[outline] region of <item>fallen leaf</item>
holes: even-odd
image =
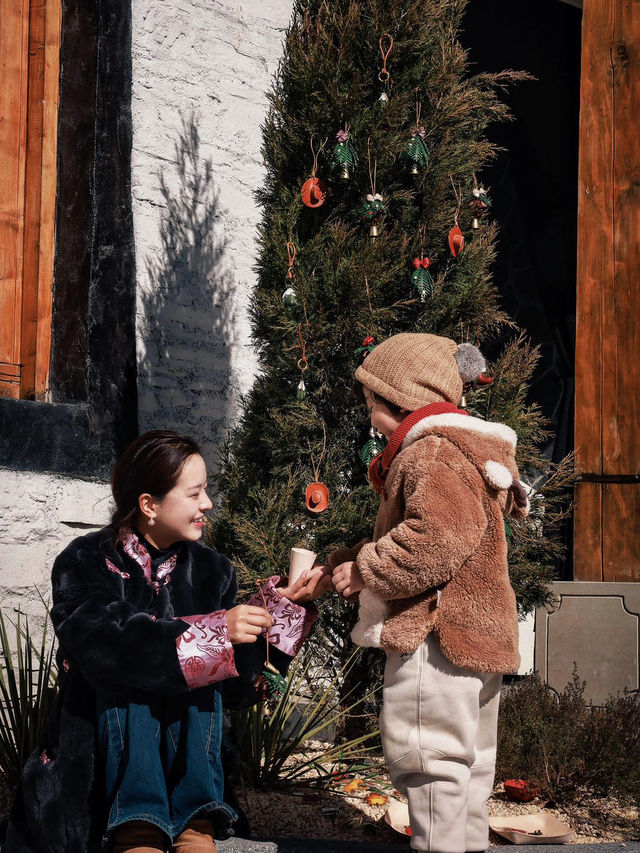
[[[387,804],[388,800],[387,796],[379,792],[370,792],[366,797],[366,801],[368,805],[375,806],[383,805]]]
[[[344,791],[348,793],[358,790],[366,786],[362,779],[356,777],[344,786]]]

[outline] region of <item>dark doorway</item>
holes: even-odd
[[[539,0],[535,3],[513,2],[506,0],[469,0],[461,37],[475,71],[526,70],[537,79],[515,86],[505,97],[515,121],[490,128],[490,137],[505,149],[494,164],[484,170],[481,178],[490,191],[494,216],[501,228],[499,247],[494,278],[501,290],[506,310],[541,348],[542,356],[531,391],[532,399],[539,403],[552,425],[554,436],[544,450],[556,462],[573,449],[573,426],[576,265],[578,134],[581,30],[581,10],[559,0]]]
[[[554,463],[573,450],[575,375],[576,284],[578,145],[582,10],[559,0],[540,0],[530,3],[501,0],[470,0],[463,24],[462,44],[468,49],[473,71],[526,70],[537,79],[515,86],[505,97],[515,121],[490,128],[490,137],[504,149],[481,176],[493,202],[493,214],[501,229],[494,273],[507,311],[541,349],[541,358],[531,388],[531,401],[538,403],[549,420],[553,434],[544,450]],[[561,579],[572,579],[572,523],[568,521],[565,532],[566,558],[557,570]]]

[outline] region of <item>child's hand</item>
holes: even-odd
[[[229,638],[232,644],[254,643],[264,630],[270,628],[273,624],[274,620],[266,609],[250,605],[239,605],[227,610],[227,626]]]
[[[326,566],[315,566],[304,571],[295,583],[283,588],[278,588],[280,593],[287,597],[290,600],[297,603],[305,603],[324,594],[331,586],[331,571]]]
[[[355,561],[349,561],[339,564],[333,571],[332,581],[335,588],[343,597],[348,598],[362,590],[365,585]]]

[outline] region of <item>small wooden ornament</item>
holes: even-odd
[[[329,505],[329,491],[326,485],[321,482],[313,482],[307,486],[305,498],[307,509],[315,513],[320,513],[327,509]]]
[[[315,177],[311,177],[303,183],[301,190],[301,196],[304,204],[311,208],[316,208],[325,203],[327,191],[325,183],[319,178]]]
[[[456,225],[450,230],[448,240],[451,253],[454,258],[457,258],[464,249],[465,241],[464,235],[458,225]]]

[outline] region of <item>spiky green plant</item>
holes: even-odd
[[[40,744],[47,719],[56,695],[57,672],[54,661],[54,644],[48,635],[48,618],[39,642],[34,641],[29,628],[28,619],[19,613],[14,623],[0,611],[0,780],[11,789],[17,785],[22,767],[33,750]],[[7,629],[7,622],[15,628],[13,632]]]
[[[377,689],[370,690],[366,697],[355,698],[341,694],[340,688],[354,663],[354,654],[330,678],[324,675],[320,683],[310,675],[317,662],[311,649],[294,661],[285,692],[275,703],[261,702],[248,708],[231,712],[230,718],[239,752],[236,774],[239,783],[258,789],[267,790],[284,789],[303,784],[321,787],[334,780],[336,771],[357,770],[360,775],[366,774],[367,767],[380,766],[371,759],[380,752],[373,746],[366,746],[378,737],[377,729],[345,741],[337,738],[335,743],[327,746],[319,757],[305,748],[306,741],[321,740],[323,735],[340,729],[346,717],[358,711]]]

